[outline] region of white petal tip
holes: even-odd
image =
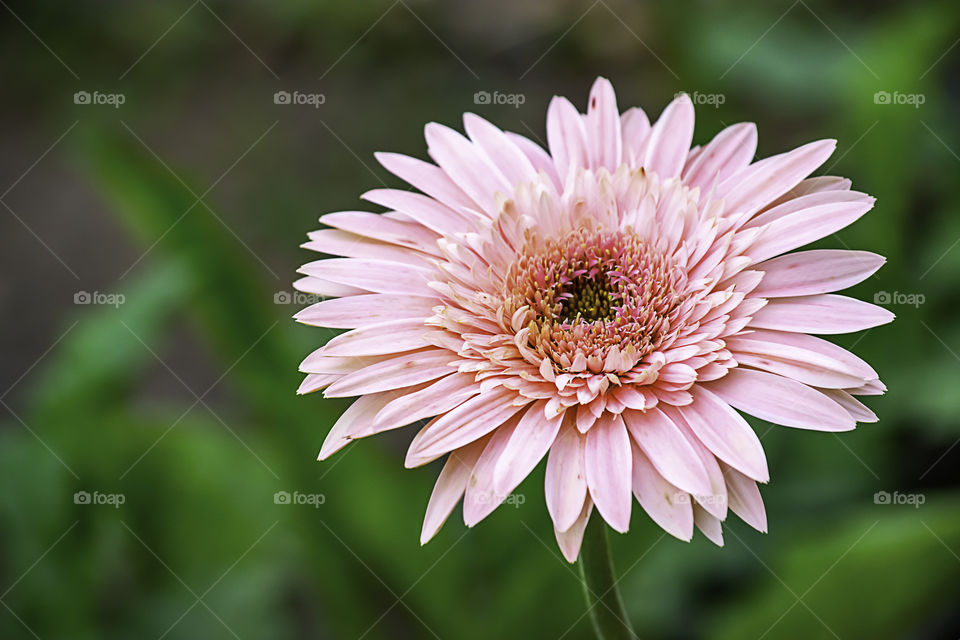
[[[318,461],[322,461],[328,458],[349,444],[354,439],[349,437],[339,437],[341,438],[332,439],[324,442],[318,456]]]
[[[620,534],[624,534],[628,533],[629,529],[629,521],[626,523],[610,523],[608,520],[607,523],[611,529]]]

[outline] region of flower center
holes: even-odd
[[[686,278],[684,271],[669,257],[658,252],[629,229],[613,232],[578,229],[559,237],[539,241],[532,236],[506,275],[503,313],[514,329],[527,331],[529,346],[552,360],[561,369],[578,369],[574,362],[587,362],[591,371],[600,368],[614,347],[618,356],[625,353],[631,365],[675,336],[679,328],[678,313],[685,296]]]
[[[614,303],[615,293],[605,273],[598,273],[593,277],[583,275],[574,279],[560,287],[560,309],[559,316],[562,323],[573,324],[579,319],[588,322],[612,320],[615,314]]]

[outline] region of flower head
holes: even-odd
[[[638,107],[619,113],[611,84],[598,78],[585,115],[563,98],[554,98],[547,113],[548,149],[471,114],[463,116],[467,137],[439,124],[426,125],[430,163],[395,154],[377,154],[383,166],[420,191],[371,190],[363,198],[389,209],[386,213],[342,212],[325,215],[305,247],[341,257],[306,263],[297,289],[335,298],[305,308],[296,318],[305,324],[347,329],[304,360],[302,393],[323,389],[327,397],[360,396],[335,424],[321,448],[321,460],[357,438],[427,420],[409,446],[405,465],[412,468],[447,456],[427,508],[421,541],[431,539],[461,498],[467,526],[483,520],[546,457],[545,496],[559,545],[569,561],[576,559],[586,521],[594,511],[618,532],[628,530],[634,497],[655,522],[676,537],[689,541],[695,526],[718,545],[728,508],[760,531],[767,525],[757,483],[770,479],[763,448],[738,410],[780,425],[840,432],[877,417],[854,397],[885,391],[872,367],[846,350],[813,335],[853,332],[886,323],[894,316],[882,308],[832,293],[861,281],[881,267],[884,258],[868,252],[840,250],[791,251],[851,224],[873,206],[873,197],[850,190],[850,181],[834,177],[806,178],[834,151],[835,141],[819,141],[754,163],[757,130],[749,123],[728,126],[706,145],[691,148],[695,110],[686,95],[675,99],[652,126]]]

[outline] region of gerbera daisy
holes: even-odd
[[[639,107],[619,113],[611,83],[601,77],[593,86],[585,115],[564,98],[554,98],[547,112],[547,148],[469,113],[464,116],[466,136],[434,122],[424,129],[432,163],[393,153],[376,154],[382,166],[421,192],[377,188],[362,197],[389,210],[383,213],[351,211],[326,214],[305,248],[341,257],[306,263],[296,289],[332,298],[306,308],[295,317],[306,324],[347,330],[304,359],[301,394],[323,389],[326,397],[360,396],[335,423],[319,453],[325,459],[354,439],[428,420],[410,443],[405,466],[416,467],[447,456],[426,510],[421,543],[434,535],[462,497],[466,525],[481,522],[546,457],[545,498],[560,548],[568,561],[576,560],[587,521],[595,511],[616,531],[628,530],[634,497],[655,523],[679,539],[690,540],[695,526],[718,545],[728,508],[757,530],[766,531],[766,517],[757,484],[770,479],[763,447],[740,411],[780,425],[825,431],[845,431],[877,417],[854,396],[880,394],[885,389],[870,365],[829,341],[810,335],[854,332],[892,321],[889,311],[833,292],[863,281],[885,262],[881,256],[862,251],[820,250],[786,253],[848,226],[872,207],[874,200],[838,177],[806,178],[832,154],[836,141],[822,140],[754,163],[756,128],[748,122],[727,127],[704,147],[692,147],[694,108],[688,96],[678,96],[652,125]]]

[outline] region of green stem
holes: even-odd
[[[607,538],[606,525],[603,519],[594,514],[587,524],[578,562],[582,579],[590,617],[598,640],[634,640],[636,637],[625,611],[622,599],[618,589]]]

